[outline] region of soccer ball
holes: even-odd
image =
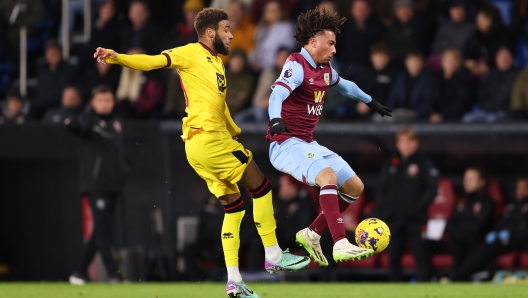
[[[366,248],[373,249],[375,253],[379,253],[386,249],[390,241],[391,236],[389,228],[386,223],[379,219],[375,218],[367,218],[360,223],[357,227],[355,232],[355,236],[356,242],[360,247]]]

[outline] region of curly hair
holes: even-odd
[[[214,29],[215,31],[218,30],[218,23],[225,20],[228,20],[228,15],[224,10],[213,8],[205,8],[196,15],[194,22],[194,26],[197,33],[199,37],[203,36],[208,28]]]
[[[299,15],[294,37],[297,42],[303,46],[308,44],[309,40],[319,34],[327,30],[334,32],[334,34],[340,33],[339,27],[346,21],[346,18],[340,16],[336,13],[332,13],[323,8],[323,10],[313,9]]]

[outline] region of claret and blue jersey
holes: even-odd
[[[284,66],[280,76],[272,86],[273,90],[270,97],[269,110],[270,119],[280,118],[291,132],[287,132],[271,135],[269,127],[266,138],[270,143],[270,160],[274,167],[280,171],[290,174],[298,180],[308,184],[315,185],[315,179],[318,173],[325,168],[331,167],[338,176],[338,187],[355,175],[350,166],[338,155],[327,148],[318,144],[313,138],[313,131],[320,118],[327,92],[330,87],[336,88],[346,97],[368,103],[372,101],[371,97],[359,89],[356,84],[340,77],[330,64],[317,65],[308,52],[303,47],[301,52],[290,55]]]

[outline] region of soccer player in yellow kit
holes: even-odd
[[[271,187],[270,182],[260,171],[253,159],[252,153],[236,140],[236,136],[242,131],[233,121],[225,101],[227,86],[224,66],[218,54],[228,55],[229,45],[233,37],[229,30],[228,15],[221,9],[205,8],[195,17],[194,25],[199,37],[199,42],[164,51],[158,55],[129,55],[121,54],[109,49],[97,47],[94,57],[101,63],[117,64],[134,69],[146,71],[165,67],[174,68],[178,71],[185,95],[187,117],[183,118],[182,139],[184,140],[187,159],[199,176],[206,181],[209,189],[221,202],[226,212],[222,228],[222,242],[228,274],[226,289],[228,297],[260,297],[244,284],[238,269],[238,251],[240,244],[240,224],[245,212],[243,201],[237,183],[246,188],[252,193],[254,201],[253,208],[255,225],[264,245],[266,258],[265,267],[268,272],[273,273],[284,270],[295,271],[306,267],[310,261],[308,257],[296,256],[280,249],[275,233],[276,225],[273,212]]]

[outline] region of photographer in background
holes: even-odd
[[[76,270],[70,277],[70,283],[74,285],[82,285],[89,280],[87,269],[97,250],[101,253],[110,281],[117,282],[123,280],[118,272],[118,263],[114,258],[111,251],[113,243],[113,227],[117,199],[123,190],[127,168],[124,153],[122,124],[114,118],[113,112],[115,104],[115,97],[109,87],[102,85],[92,89],[91,109],[75,118],[67,118],[64,122],[69,131],[79,137],[80,178],[81,194],[88,197],[94,220],[94,227],[90,239],[83,244],[82,259]]]

